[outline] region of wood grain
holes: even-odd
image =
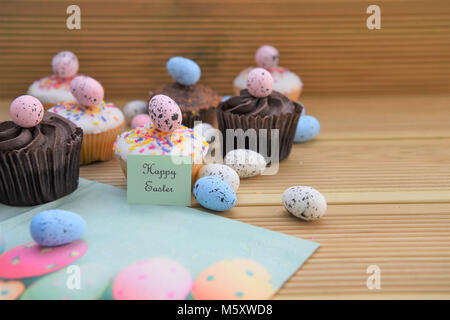
[[[264,176],[242,180],[238,195],[238,206],[222,214],[222,216],[294,236],[319,242],[322,246],[281,289],[274,299],[450,299],[450,133],[448,104],[450,95],[434,95],[331,97],[312,97],[304,99],[309,113],[317,115],[321,121],[322,130],[317,139],[309,143],[295,145],[291,156],[281,164],[279,174],[272,176]],[[303,222],[288,214],[281,204],[281,193],[290,185],[312,185],[325,194],[329,208],[323,218],[314,222]],[[126,186],[125,179],[116,161],[110,161],[81,167],[81,177],[122,187]],[[370,291],[366,286],[368,265],[377,265],[381,270],[381,289]],[[8,99],[0,101],[0,121],[8,119]],[[129,99],[116,101],[121,106]],[[194,202],[193,207],[205,210]]]
[[[82,10],[82,29],[70,31],[66,28],[66,8],[72,2],[51,0],[2,0],[0,13],[0,97],[11,99],[25,92],[30,82],[51,73],[50,62],[53,55],[63,49],[74,50],[81,60],[81,72],[99,79],[105,85],[107,97],[146,98],[148,91],[170,80],[165,69],[165,61],[173,55],[183,55],[194,59],[202,66],[202,80],[224,95],[231,93],[233,79],[241,69],[253,64],[253,55],[258,46],[267,43],[277,46],[281,54],[281,64],[299,74],[305,83],[305,96],[376,93],[448,93],[450,89],[450,12],[447,0],[420,1],[416,0],[405,2],[400,0],[378,1],[382,15],[382,30],[368,30],[365,26],[367,2],[360,0],[289,0],[273,1],[251,0],[188,0],[184,1],[164,0],[131,0],[125,1],[87,0],[77,1]]]

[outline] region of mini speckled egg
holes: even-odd
[[[230,167],[225,165],[219,164],[209,164],[202,166],[198,174],[198,179],[207,176],[214,176],[219,178],[224,181],[232,187],[235,192],[238,190],[240,183],[240,179],[237,173]]]
[[[138,262],[127,267],[119,273],[114,281],[112,291],[114,299],[119,300],[181,300],[186,299],[191,290],[193,281],[190,272],[181,264],[173,260],[166,258],[152,258]]]
[[[256,152],[251,150],[245,149],[236,149],[231,151],[227,153],[224,159],[224,163],[229,166],[237,172],[240,178],[247,178],[259,175],[263,173],[267,164],[263,156]]]
[[[274,289],[271,283],[271,277],[268,271],[261,265],[253,260],[241,258],[237,258],[230,261],[221,261],[209,267],[200,273],[194,282],[192,293],[193,297],[198,300],[240,300],[269,299],[274,293]]]
[[[77,76],[71,81],[70,85],[70,89],[73,95],[80,104],[88,107],[92,106],[96,106],[103,102],[104,96],[104,90],[101,84],[96,80],[90,77],[86,76]]]
[[[47,210],[39,213],[32,219],[30,226],[31,237],[41,246],[57,246],[70,243],[80,238],[86,229],[86,222],[82,217],[75,213],[63,210]]]
[[[311,187],[303,186],[294,186],[289,188],[283,193],[282,200],[283,203],[288,212],[297,217],[308,221],[317,220],[325,214],[327,207],[326,199],[320,192],[315,189]]]
[[[114,277],[111,270],[106,266],[94,263],[78,263],[75,265],[64,268],[47,276],[40,278],[27,288],[20,300],[92,300],[101,298]],[[69,281],[72,277],[73,281]],[[79,275],[79,278],[74,276]]]
[[[298,122],[294,140],[295,143],[299,143],[309,141],[313,139],[317,136],[320,131],[320,124],[318,120],[314,117],[309,115],[302,115],[299,120]]]
[[[201,122],[196,124],[195,123],[193,130],[196,134],[203,136],[208,143],[209,143],[215,139],[216,134],[216,130],[213,126],[208,123]]]
[[[129,102],[128,102],[123,109],[123,112],[127,120],[127,123],[130,124],[133,118],[139,114],[148,114],[148,104],[146,101],[140,100],[134,100]]]
[[[196,181],[193,189],[193,193],[197,201],[204,207],[208,209],[221,212],[222,211],[226,211],[232,208],[236,205],[237,199],[236,194],[232,187],[227,183],[219,178],[215,176],[204,176]]]
[[[133,119],[131,123],[131,127],[134,128],[141,127],[152,124],[152,120],[148,114],[137,114]]]
[[[160,94],[155,96],[150,100],[149,105],[149,111],[150,117],[154,125],[161,131],[166,132],[170,132],[175,130],[180,127],[182,119],[182,114],[180,109],[176,102],[169,97],[165,95]]]
[[[79,62],[77,56],[73,53],[69,51],[62,51],[55,55],[52,60],[52,67],[54,74],[61,78],[65,79],[73,77],[77,74],[79,67]]]
[[[25,284],[19,281],[6,281],[0,280],[0,300],[15,300],[19,298],[25,290]]]
[[[17,125],[22,127],[27,128],[33,127],[37,125],[42,121],[44,114],[44,109],[42,104],[39,100],[32,96],[28,95],[22,95],[13,100],[10,106],[10,114],[12,119]]]
[[[44,247],[40,246],[35,242],[29,242],[11,249],[0,255],[0,278],[11,279],[17,279],[34,277],[39,276],[53,272],[73,263],[85,254],[88,245],[80,239],[68,244],[55,247]]]
[[[190,59],[182,57],[173,57],[169,59],[166,65],[168,72],[175,81],[183,85],[189,86],[197,83],[200,78],[201,74],[201,70],[197,63]]]
[[[254,68],[249,72],[246,84],[247,89],[252,96],[260,98],[265,97],[271,94],[273,90],[273,78],[269,71],[265,69],[261,68]]]
[[[255,59],[256,63],[259,67],[267,69],[271,69],[277,66],[279,61],[279,54],[278,50],[274,47],[269,45],[263,45],[265,46],[261,46],[256,52],[255,55]]]

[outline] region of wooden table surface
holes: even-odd
[[[450,95],[408,95],[410,96],[312,97],[303,99],[308,114],[314,115],[320,120],[322,129],[317,139],[308,143],[295,145],[289,158],[280,164],[279,174],[243,180],[238,193],[238,205],[222,216],[294,236],[319,242],[321,247],[274,297],[282,299],[315,298],[358,299],[405,298],[450,298]],[[292,185],[306,185],[315,187],[325,195],[329,205],[326,215],[317,222],[304,222],[289,215],[282,206],[281,197],[284,190]],[[81,177],[125,188],[125,180],[116,160],[81,167]],[[368,276],[366,272],[368,265],[377,265],[381,271],[381,290],[369,290],[366,285]],[[0,120],[7,120],[9,101],[0,100]],[[116,101],[120,107],[127,101]]]

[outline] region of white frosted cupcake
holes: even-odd
[[[153,123],[127,131],[118,136],[114,148],[115,155],[118,159],[123,171],[126,177],[127,171],[127,157],[130,155],[176,155],[190,156],[192,159],[192,164],[191,181],[195,183],[197,174],[203,163],[203,159],[207,153],[209,145],[203,137],[197,134],[191,129],[181,125],[182,115],[180,108],[172,99],[164,95],[156,95],[151,99],[149,109],[151,118]]]
[[[279,58],[279,54],[277,49],[268,45],[266,45],[259,48],[255,55],[256,65],[267,70],[271,73],[274,83],[272,89],[279,92],[293,101],[297,101],[302,91],[303,84],[299,76],[285,68],[278,66]],[[249,73],[255,67],[250,67],[243,70],[234,80],[234,91],[236,95],[239,95],[240,91],[246,88],[247,77]]]
[[[86,164],[97,161],[103,161],[110,160],[114,158],[113,146],[116,138],[123,130],[125,125],[125,119],[121,110],[111,103],[105,103],[103,100],[104,94],[103,87],[95,79],[84,76],[79,76],[72,80],[71,87],[73,92],[77,100],[63,103],[49,109],[48,111],[55,113],[75,123],[78,127],[82,128],[84,133],[81,154],[80,164]]]
[[[52,62],[52,67],[54,74],[40,79],[33,82],[28,89],[27,93],[35,97],[42,102],[45,109],[47,109],[62,102],[66,102],[75,100],[70,90],[70,82],[77,74],[79,67],[78,57],[70,51],[62,51],[53,57]]]

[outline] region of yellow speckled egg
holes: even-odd
[[[213,265],[202,271],[195,281],[193,286],[192,293],[193,297],[198,300],[236,300],[240,299],[244,300],[269,299],[274,293],[274,289],[270,281],[271,277],[268,271],[263,266],[250,259],[239,258],[231,260],[221,261]]]

